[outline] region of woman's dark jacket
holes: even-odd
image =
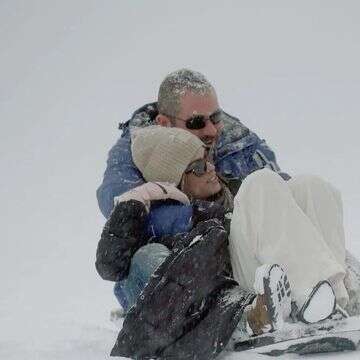
[[[184,241],[186,233],[199,223],[211,219],[219,219],[225,226],[225,211],[223,207],[217,203],[205,201],[197,200],[191,205],[187,206],[172,201],[167,204],[175,210],[171,212],[174,216],[170,217],[165,214],[161,214],[164,221],[160,222],[153,221],[160,218],[158,212],[164,210],[164,206],[158,207],[156,202],[152,204],[150,213],[148,214],[143,203],[135,200],[119,203],[114,209],[102,232],[100,240],[98,244],[96,256],[96,268],[99,274],[103,279],[113,281],[119,281],[127,277],[134,253],[141,247],[149,243],[154,242],[160,243],[166,246],[171,250],[175,247],[185,247]],[[176,217],[177,209],[183,214],[186,207],[186,219],[183,217]]]

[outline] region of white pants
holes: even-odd
[[[292,298],[299,306],[303,304],[313,287],[321,280],[329,280],[333,287],[338,302],[343,306],[348,302],[348,295],[343,282],[345,274],[345,251],[341,195],[333,186],[320,178],[315,176],[299,176],[285,182],[279,175],[267,169],[255,172],[247,177],[242,184],[234,200],[234,210],[231,225],[229,249],[235,279],[243,286],[252,289],[256,270],[259,265],[276,263],[282,266],[287,273],[292,287]]]

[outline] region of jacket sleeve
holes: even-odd
[[[149,240],[146,231],[147,213],[144,204],[135,200],[131,200],[119,203],[114,209],[109,219],[106,223],[102,232],[100,241],[99,241],[96,254],[96,268],[99,274],[104,280],[119,281],[127,277],[133,254]]]
[[[144,181],[140,172],[136,167],[132,160],[131,152],[130,135],[128,130],[124,130],[122,137],[117,142],[110,151],[108,155],[107,166],[104,175],[102,183],[97,191],[97,198],[99,207],[105,218],[109,218],[111,212],[113,208],[113,203],[114,197],[122,194],[131,189],[144,183]]]
[[[193,209],[193,205],[185,205],[177,203],[176,205],[170,201],[161,201],[161,204],[153,206],[154,202],[151,203],[151,210],[149,214],[148,228],[147,232],[150,236],[154,237],[159,238],[166,236],[170,236],[182,233],[188,232],[192,227]]]
[[[225,223],[225,214],[226,212],[224,207],[216,202],[212,202],[204,200],[193,200],[193,207],[192,226],[195,227],[198,223],[213,219],[218,219],[223,226]]]
[[[224,121],[224,130],[219,140],[217,150],[215,162],[217,170],[227,179],[231,179],[238,178],[243,179],[252,172],[264,168],[268,168],[280,174],[286,180],[291,177],[285,173],[282,173],[276,159],[275,153],[269,146],[264,139],[260,139],[257,134],[251,131],[236,118],[226,114],[227,116]]]
[[[223,224],[225,224],[225,209],[217,203],[203,200],[194,200],[191,205],[176,204],[172,201],[161,201],[161,203],[154,206],[152,201],[151,210],[148,217],[148,228],[147,233],[152,237],[166,239],[164,238],[175,236],[189,232],[194,227],[199,223],[202,222],[213,219],[217,219]],[[169,246],[168,243],[163,243],[171,249],[172,245]],[[173,242],[177,240],[170,240]]]

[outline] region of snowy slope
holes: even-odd
[[[109,310],[116,305],[111,292],[111,284],[99,279],[94,268],[95,249],[104,220],[98,210],[95,195],[104,170],[107,151],[117,138],[116,122],[125,120],[135,108],[155,98],[160,81],[170,71],[185,65],[204,72],[215,85],[223,108],[239,117],[275,148],[282,168],[290,173],[314,173],[322,175],[342,190],[348,247],[360,258],[360,232],[358,222],[360,211],[359,126],[360,108],[358,97],[360,90],[360,27],[357,17],[360,5],[352,0],[346,2],[313,0],[290,3],[286,1],[191,1],[173,2],[73,0],[54,1],[36,0],[1,0],[0,5],[0,126],[1,198],[0,307],[0,360],[53,360],[106,359],[117,333],[108,320]],[[227,354],[226,359],[250,359],[242,354]],[[341,354],[341,359],[357,359],[356,354]]]

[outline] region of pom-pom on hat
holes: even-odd
[[[204,157],[205,145],[200,139],[186,130],[179,128],[171,127],[171,128],[159,126],[147,126],[149,127],[132,129],[131,140],[132,141],[131,148],[133,161],[142,174],[146,181],[158,181],[174,183],[176,186],[180,184],[182,176],[189,164],[195,160]]]

